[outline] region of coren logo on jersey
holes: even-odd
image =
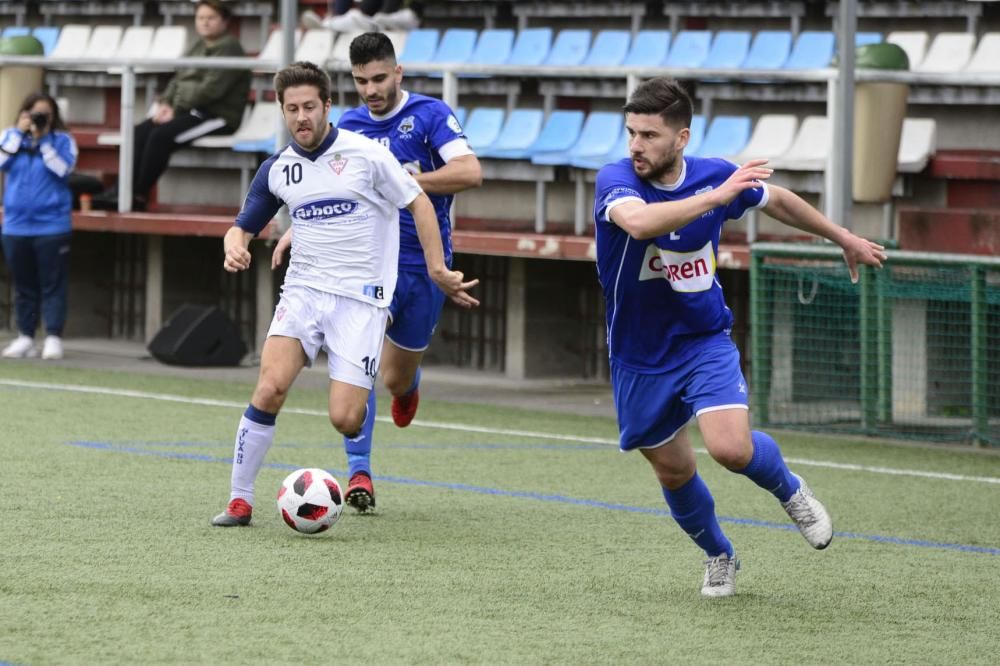
[[[327,220],[351,214],[357,210],[358,202],[350,200],[334,199],[326,199],[306,203],[296,207],[290,215],[297,220],[315,222]]]
[[[715,280],[716,264],[712,243],[708,243],[698,251],[683,253],[658,248],[651,242],[647,247],[639,277],[639,281],[664,278],[669,282],[674,291],[688,293],[705,291],[711,288]]]

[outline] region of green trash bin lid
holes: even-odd
[[[862,69],[909,70],[909,61],[905,50],[893,43],[883,42],[884,43],[869,44],[857,48],[855,56],[855,68]]]
[[[33,36],[25,35],[12,37],[0,38],[0,54],[7,55],[27,56],[44,55],[44,48],[41,42]]]

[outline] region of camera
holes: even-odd
[[[32,123],[39,132],[44,131],[48,124],[49,120],[48,115],[43,112],[34,112],[30,114],[30,119]]]

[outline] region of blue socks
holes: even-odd
[[[787,502],[800,486],[799,480],[790,472],[783,458],[779,447],[773,438],[761,431],[752,431],[752,441],[754,449],[750,463],[743,469],[736,472],[748,477],[759,486],[771,493],[781,502]]]
[[[411,386],[407,389],[406,394],[410,394],[419,387],[419,385],[421,378],[421,370],[420,366],[418,366]]]
[[[376,413],[376,402],[374,388],[369,393],[366,416],[358,434],[354,438],[344,437],[344,445],[349,467],[349,478],[358,472],[365,472],[371,477],[370,459],[372,443],[372,436]]]
[[[670,508],[672,517],[696,544],[704,550],[709,558],[725,553],[731,557],[735,553],[732,545],[722,532],[715,513],[714,498],[696,471],[694,476],[683,486],[675,490],[662,489],[665,500]]]

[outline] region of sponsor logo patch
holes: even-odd
[[[462,129],[460,124],[455,116],[452,114],[448,116],[446,123],[449,129],[451,129],[454,133],[458,134],[462,134]]]
[[[358,209],[358,201],[338,199],[323,199],[305,203],[295,208],[291,213],[291,218],[305,222],[318,222],[352,214]]]
[[[701,292],[711,288],[715,280],[716,262],[711,241],[703,247],[693,252],[674,252],[658,248],[652,243],[648,244],[639,276],[640,281],[661,278],[666,279],[674,291],[685,293]]]

